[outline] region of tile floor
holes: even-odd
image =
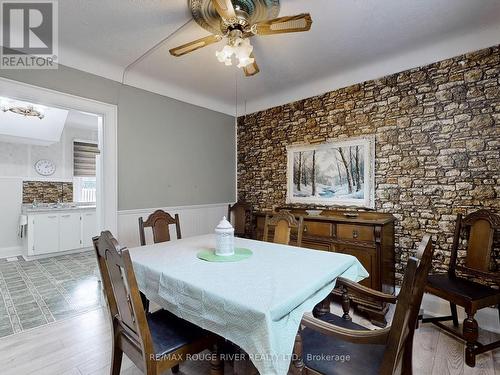
[[[15,260],[0,259],[0,338],[67,318],[104,306],[105,304],[101,294],[96,271],[97,265],[94,253],[90,251],[88,252],[53,257],[29,261],[19,258]]]

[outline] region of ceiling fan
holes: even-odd
[[[232,65],[233,55],[238,61],[238,67],[243,69],[246,76],[253,76],[260,71],[255,59],[249,38],[257,36],[309,31],[312,24],[311,16],[307,13],[291,16],[276,18],[279,14],[280,8],[280,0],[188,0],[188,5],[195,21],[202,27],[213,34],[171,49],[169,54],[178,57],[220,41],[226,37],[227,43],[221,51],[216,52],[217,59],[227,65]]]

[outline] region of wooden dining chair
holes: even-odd
[[[399,374],[410,375],[412,371],[412,360],[413,338],[423,293],[432,261],[433,249],[429,234],[425,235],[417,250],[417,258],[411,257],[409,259],[399,295],[395,296],[376,291],[345,279],[340,278],[344,285],[362,295],[389,303],[396,303],[396,307],[394,317],[390,326],[379,330],[371,330],[338,316],[329,313],[325,313],[319,316],[309,313],[305,314],[301,323],[304,328],[300,330],[296,340],[294,351],[295,356],[291,368],[293,373],[297,374],[356,375],[361,374],[366,375],[379,374],[386,375]]]
[[[458,214],[448,271],[446,274],[434,274],[429,276],[426,291],[448,301],[450,305],[451,315],[447,316],[427,318],[422,319],[423,322],[431,322],[449,333],[466,341],[465,358],[466,364],[471,367],[475,366],[475,355],[500,347],[500,340],[486,345],[478,342],[478,322],[473,318],[477,311],[486,307],[497,305],[500,319],[500,275],[498,271],[491,271],[492,252],[494,236],[500,229],[500,216],[483,209],[467,215],[463,220],[461,214]],[[465,309],[466,317],[463,323],[463,332],[461,333],[441,323],[448,320],[453,321],[453,326],[458,327],[457,304]],[[463,266],[457,262],[459,247],[463,233],[467,239],[466,255]],[[471,280],[472,277],[496,285],[497,289]]]
[[[251,238],[251,233],[248,233],[247,226],[247,222],[251,222],[252,218],[252,210],[251,206],[247,203],[242,201],[238,201],[233,205],[228,205],[228,213],[227,217],[229,221],[233,224],[235,236],[240,237],[247,238]]]
[[[263,241],[269,241],[269,230],[272,226],[274,230],[273,242],[280,244],[289,245],[290,243],[292,229],[297,230],[297,237],[296,246],[300,247],[302,243],[303,227],[303,218],[301,215],[298,221],[293,214],[286,210],[275,212],[272,216],[266,215],[264,227]]]
[[[173,217],[168,213],[162,210],[157,210],[149,216],[145,222],[142,217],[139,217],[139,230],[141,247],[146,245],[145,230],[146,227],[151,227],[153,234],[153,239],[154,243],[158,243],[163,242],[170,241],[171,237],[170,234],[169,225],[175,225],[176,229],[177,239],[181,239],[181,231],[180,224],[179,215],[177,214]]]
[[[148,375],[158,375],[168,369],[174,368],[189,355],[198,353],[208,348],[216,350],[217,340],[216,336],[164,310],[149,314],[144,312],[129,252],[126,248],[121,247],[109,231],[104,231],[100,236],[92,238],[97,258],[112,324],[113,338],[111,375],[119,375],[124,352],[138,368]],[[222,374],[222,365],[219,361],[219,356],[215,355],[213,359],[211,374]]]
[[[168,213],[162,210],[156,210],[154,213],[150,214],[145,222],[142,217],[138,217],[139,225],[140,242],[141,246],[146,246],[145,227],[151,227],[153,235],[153,243],[159,243],[169,241],[171,239],[169,227],[171,225],[176,225],[176,231],[177,239],[181,239],[181,233],[179,215],[177,214],[173,217]],[[150,302],[142,292],[140,294],[142,299],[145,311],[149,313]]]

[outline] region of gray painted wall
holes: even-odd
[[[58,70],[0,70],[0,76],[14,80],[108,103],[118,105],[118,204],[119,210],[230,202],[235,200],[235,154],[236,150],[234,117],[192,105],[170,98],[121,84],[117,82],[60,65]]]

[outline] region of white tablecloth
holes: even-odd
[[[286,375],[289,366],[295,338],[303,314],[310,311],[331,292],[339,275],[358,282],[369,275],[354,256],[313,250],[239,238],[235,239],[236,246],[252,249],[254,255],[240,262],[216,263],[202,261],[195,256],[199,250],[215,247],[215,235],[205,235],[185,239],[130,249],[131,256],[140,290],[152,301],[180,317],[231,341],[248,353],[259,372],[265,375]]]

